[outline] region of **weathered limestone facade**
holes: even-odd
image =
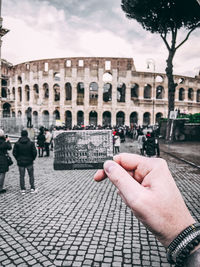
[[[130,126],[132,123],[145,124],[153,124],[161,117],[167,117],[168,107],[168,100],[167,79],[166,75],[162,73],[146,72],[137,72],[132,58],[86,58],[61,58],[31,61],[13,66],[7,69],[7,83],[4,90],[2,86],[2,112],[4,112],[4,116],[26,117],[26,112],[29,106],[32,108],[33,123],[36,127],[43,124],[48,126],[58,120],[64,123],[69,127],[79,124],[90,125],[88,124],[109,125],[125,124]],[[200,76],[194,78],[176,75],[174,77],[177,84],[175,96],[175,107],[182,112],[189,113],[195,113],[200,112]],[[10,113],[4,111],[5,102],[10,104]]]

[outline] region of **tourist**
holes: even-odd
[[[120,152],[120,144],[121,140],[120,142],[120,136],[118,132],[117,132],[114,137],[114,153],[116,154]]]
[[[29,177],[29,181],[31,189],[30,191],[31,193],[35,193],[36,192],[35,188],[34,173],[34,168],[33,163],[37,155],[37,151],[34,142],[33,142],[28,138],[28,134],[27,130],[22,130],[20,139],[15,143],[13,150],[13,154],[16,160],[17,160],[17,164],[19,169],[20,179],[20,186],[22,195],[26,194],[25,179],[25,170],[27,170]]]
[[[106,161],[104,164],[104,170],[98,170],[94,177],[94,181],[100,181],[108,177],[111,182],[116,186],[119,194],[123,200],[131,209],[135,215],[156,237],[167,249],[167,258],[170,263],[176,263],[176,266],[195,267],[200,267],[200,223],[196,223],[185,204],[183,199],[169,170],[166,162],[162,159],[147,158],[142,156],[126,153],[115,155],[114,161]]]
[[[43,153],[45,148],[45,141],[44,128],[42,127],[41,126],[40,131],[37,137],[38,154],[38,157],[43,157]]]
[[[5,193],[6,193],[7,190],[4,187],[5,176],[6,172],[8,172],[9,169],[8,158],[7,159],[8,150],[11,150],[11,144],[9,140],[9,138],[4,135],[4,132],[1,128],[0,130],[0,194]]]
[[[52,139],[52,135],[47,128],[46,130],[45,128],[45,149],[46,155],[44,156],[49,157],[50,155],[50,147],[49,149],[50,145]]]
[[[137,138],[138,144],[138,149],[140,150],[140,154],[143,155],[144,155],[144,144],[146,140],[146,138],[142,131],[139,131],[138,134],[138,140]]]

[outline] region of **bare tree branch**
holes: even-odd
[[[166,31],[164,35],[162,34],[160,34],[160,35],[164,42],[168,50],[170,50],[170,47],[167,41],[167,37],[166,39],[167,35],[167,34]]]
[[[189,31],[185,38],[175,49],[176,50],[185,43],[188,39],[190,35],[196,28],[200,27],[200,23],[198,24]]]

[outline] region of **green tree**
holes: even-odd
[[[188,39],[191,33],[200,26],[200,6],[196,0],[122,0],[122,9],[126,14],[129,19],[134,19],[141,24],[144,29],[153,33],[161,34],[160,35],[168,50],[168,56],[167,60],[166,73],[168,80],[168,118],[169,118],[170,111],[174,111],[174,105],[175,89],[177,85],[174,81],[173,74],[173,59],[178,48],[180,48]],[[178,31],[182,28],[186,29],[186,34],[184,38],[177,45],[177,39]],[[170,120],[168,119],[167,134],[167,139],[169,138],[170,124]]]

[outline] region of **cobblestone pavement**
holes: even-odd
[[[117,195],[116,190],[108,180],[98,183],[92,181],[95,170],[59,171],[53,171],[53,161],[52,156],[48,158],[37,158],[35,164],[35,175],[38,194],[30,194],[28,189],[26,195],[22,196],[19,191],[18,170],[15,164],[6,175],[6,185],[8,192],[0,197],[0,266],[24,266],[97,266],[108,267],[155,266],[167,267],[171,266],[166,262],[165,250],[145,228],[138,221]],[[180,189],[194,217],[200,220],[199,210],[200,186],[200,172],[192,167],[164,155]],[[137,144],[131,141],[122,143],[121,151],[137,152]],[[28,179],[26,174],[27,183]]]

